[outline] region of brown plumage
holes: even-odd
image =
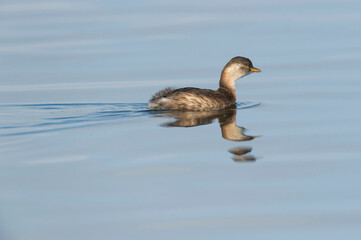
[[[252,72],[260,72],[260,69],[254,68],[252,63],[248,58],[240,57],[233,57],[222,70],[221,78],[219,84],[219,88],[216,90],[193,88],[189,87],[177,89],[167,88],[156,93],[149,102],[148,107],[152,109],[165,109],[180,110],[203,111],[216,110],[234,107],[236,102],[235,86],[236,80]]]

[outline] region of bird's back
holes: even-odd
[[[191,110],[198,111],[223,109],[235,104],[235,100],[231,94],[218,90],[216,91],[208,89],[203,89],[188,87],[177,89],[167,88],[155,94],[149,103],[149,108],[164,109]]]

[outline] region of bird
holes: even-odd
[[[236,106],[236,97],[235,86],[237,80],[253,72],[261,72],[261,70],[253,66],[251,60],[245,57],[237,56],[231,59],[225,66],[222,71],[219,83],[219,87],[217,90],[205,89],[190,87],[180,88],[176,89],[168,87],[154,94],[152,98],[149,100],[148,107],[150,109],[175,110],[188,111],[209,111],[233,108]]]

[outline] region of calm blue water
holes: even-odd
[[[294,1],[148,1],[16,1],[2,0],[0,8],[0,239],[11,240],[34,239],[41,240],[90,239],[361,239],[361,146],[361,78],[361,1],[298,0]],[[217,88],[220,72],[229,59],[238,55],[249,57],[263,73],[251,74],[237,82],[238,106],[236,110],[206,113],[183,113],[148,111],[146,103],[155,91],[167,86]]]

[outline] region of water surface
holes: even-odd
[[[2,1],[0,5],[1,24],[0,53],[0,238],[13,240],[28,239],[271,239],[357,239],[361,237],[360,145],[361,127],[360,96],[361,34],[359,26],[361,4],[357,1],[222,1],[183,1],[178,3],[167,1],[85,1],[64,1],[44,2]],[[167,86],[217,88],[220,72],[228,60],[237,55],[248,56],[263,73],[249,75],[237,82],[238,107],[234,110],[208,113],[179,113],[147,110],[147,102],[154,92]]]

